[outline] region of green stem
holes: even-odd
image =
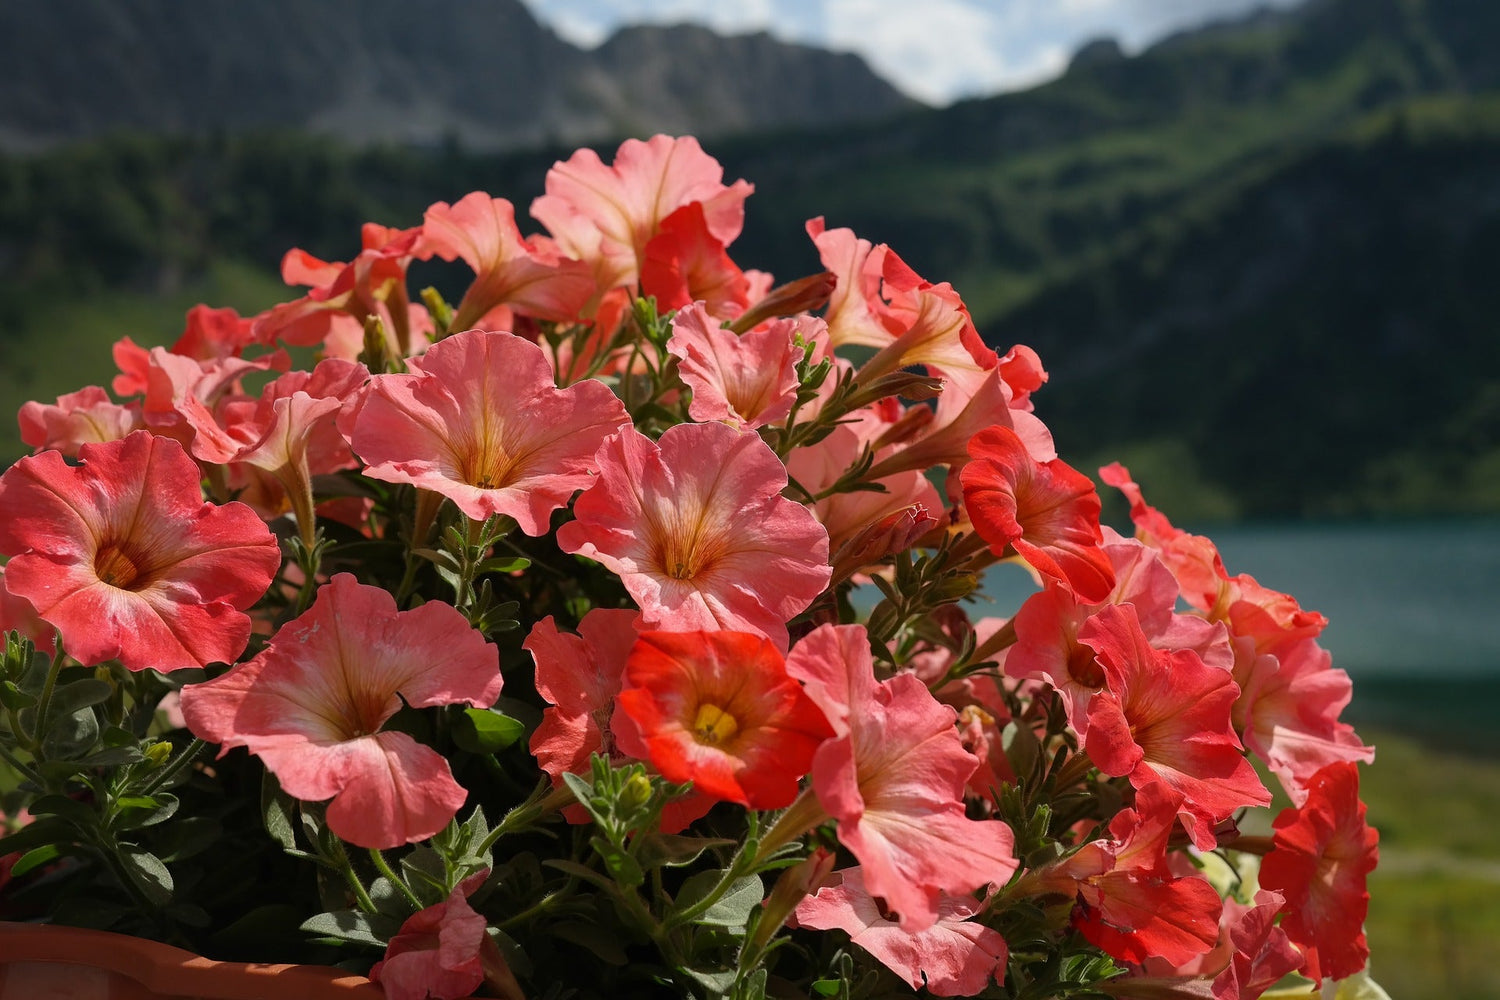
[[[48,717],[55,688],[62,666],[63,655],[60,650],[55,649],[38,703],[35,726],[31,737],[35,749],[39,749],[47,731]]]
[[[477,854],[486,855],[501,837],[527,827],[542,817],[575,802],[576,798],[566,784],[549,791],[544,782],[529,799],[508,812],[477,848]]]
[[[391,867],[386,860],[382,851],[375,848],[369,848],[369,855],[376,868],[405,898],[415,911],[420,911],[425,908],[421,901],[406,883]]]
[[[10,753],[4,746],[0,744],[0,758],[13,770],[27,780],[41,787],[46,787],[40,774],[22,762]]]
[[[366,913],[375,914],[378,910],[354,869],[346,852],[340,847],[338,854],[338,858],[340,869],[356,899],[361,909]]]

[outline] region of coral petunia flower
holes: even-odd
[[[559,390],[542,349],[511,333],[471,331],[444,338],[413,365],[418,374],[377,376],[368,384],[360,406],[347,410],[341,424],[355,452],[369,465],[364,474],[387,482],[410,483],[446,496],[469,517],[479,521],[495,514],[509,515],[531,537],[547,534],[551,512],[565,505],[574,492],[592,483],[596,452],[606,437],[629,422],[623,404],[603,383],[589,379]]]
[[[787,483],[785,467],[757,434],[717,423],[680,425],[669,428],[656,443],[630,427],[609,439],[598,453],[599,477],[574,503],[576,519],[557,530],[559,548],[597,560],[618,575],[641,609],[645,625],[680,631],[726,629],[758,632],[785,648],[788,636],[786,622],[802,611],[822,592],[830,577],[827,533],[806,508],[779,495]]]
[[[796,366],[804,351],[792,341],[797,328],[792,320],[776,320],[740,335],[721,327],[702,303],[695,303],[680,310],[672,321],[673,334],[667,344],[668,351],[679,360],[679,374],[694,394],[688,410],[694,422],[721,420],[751,429],[780,421],[790,413],[797,391]]]
[[[925,988],[934,996],[978,996],[991,981],[1003,982],[1009,953],[1006,941],[998,932],[971,918],[983,907],[974,897],[942,895],[938,903],[938,919],[930,928],[914,933],[900,925],[868,890],[861,870],[855,867],[836,874],[842,877],[840,883],[822,888],[799,904],[795,912],[796,926],[821,930],[837,928],[849,933],[851,942],[868,952],[915,989]]]
[[[88,386],[75,392],[58,397],[55,404],[44,404],[38,401],[28,401],[20,407],[18,419],[22,440],[38,451],[54,449],[75,458],[81,445],[122,439],[143,426],[139,404],[123,405],[114,403],[104,389],[98,386]]]
[[[1215,847],[1214,825],[1242,807],[1270,804],[1270,795],[1243,754],[1230,722],[1230,708],[1240,693],[1228,671],[1207,665],[1191,650],[1162,651],[1153,648],[1143,632],[1133,604],[1105,606],[1079,629],[1078,642],[1094,648],[1106,685],[1089,703],[1085,748],[1102,772],[1114,776],[1127,776],[1137,790],[1157,781],[1166,784],[1182,801],[1178,808],[1195,845],[1204,851]]]
[[[977,532],[997,555],[1011,547],[1042,575],[1066,582],[1083,599],[1095,603],[1105,601],[1116,583],[1109,558],[1102,549],[1102,531],[1099,523],[1100,501],[1091,481],[1058,459],[1041,463],[1031,456],[1023,440],[1009,427],[995,426],[975,434],[968,447],[971,460],[960,473],[965,506]]]
[[[745,200],[754,187],[742,179],[727,187],[722,183],[723,169],[693,138],[657,135],[646,141],[630,139],[620,145],[612,166],[606,166],[595,151],[581,148],[566,161],[556,162],[546,175],[546,193],[532,203],[531,214],[547,228],[565,253],[593,265],[600,290],[637,282],[648,242],[657,234],[663,220],[681,207],[696,202],[701,203],[708,233],[722,246],[737,238],[743,226]]]
[[[1259,881],[1264,888],[1282,892],[1288,908],[1282,925],[1293,942],[1303,947],[1306,958],[1302,973],[1315,981],[1327,976],[1339,980],[1356,974],[1367,965],[1369,951],[1363,927],[1369,904],[1367,877],[1378,863],[1378,832],[1367,825],[1365,804],[1359,800],[1358,766],[1351,762],[1336,762],[1321,769],[1308,783],[1308,798],[1300,809],[1285,809],[1275,820],[1274,848],[1263,859]]]
[[[481,985],[488,983],[493,995],[512,997],[521,995],[519,985],[494,940],[487,933],[487,920],[470,906],[467,897],[479,889],[490,874],[487,869],[462,881],[444,902],[425,908],[407,919],[389,943],[383,959],[370,969],[369,978],[381,986],[387,1000],[458,1000],[472,995]]]
[[[655,297],[660,311],[680,309],[698,301],[703,302],[709,314],[722,318],[731,318],[742,314],[750,302],[750,280],[725,252],[724,245],[709,230],[702,203],[693,202],[678,209],[661,221],[659,232],[645,245],[640,277],[641,295]]]
[[[475,280],[465,294],[452,320],[452,330],[469,329],[495,307],[505,303],[517,312],[544,319],[562,321],[574,320],[595,290],[592,274],[586,264],[563,257],[553,246],[523,239],[516,224],[513,204],[505,198],[492,198],[483,192],[473,192],[453,204],[438,201],[427,209],[415,254],[421,259],[435,254],[446,262],[461,258],[475,271]]]
[[[253,511],[239,502],[219,506],[203,501],[198,468],[176,441],[140,430],[121,440],[81,446],[82,464],[70,467],[56,451],[21,459],[0,478],[0,552],[13,556],[6,566],[5,587],[31,603],[40,617],[58,628],[66,652],[87,666],[118,658],[128,669],[172,670],[234,660],[245,648],[251,627],[245,611],[265,593],[281,561],[276,539]]]
[[[662,775],[673,782],[692,782],[697,792],[758,810],[786,808],[795,799],[800,778],[808,771],[817,746],[834,732],[819,708],[805,695],[797,681],[787,676],[784,659],[769,639],[741,632],[643,632],[627,659],[623,687],[617,701],[636,726],[651,762]]]
[[[787,673],[805,683],[807,692],[834,725],[836,736],[820,745],[813,762],[813,789],[824,814],[838,822],[838,838],[859,860],[869,893],[883,899],[905,931],[919,932],[936,924],[944,896],[971,892],[988,884],[1003,884],[1017,867],[1011,829],[1000,820],[974,821],[965,815],[964,789],[978,762],[962,745],[952,708],[938,703],[918,677],[906,672],[878,684],[864,627],[823,625],[804,638],[787,658]]]
[[[288,794],[305,801],[331,800],[326,813],[329,828],[342,839],[363,847],[391,848],[429,838],[443,829],[468,797],[455,780],[444,757],[402,732],[380,730],[404,703],[417,708],[457,704],[489,707],[503,687],[496,649],[451,606],[434,601],[401,613],[387,590],[359,584],[351,574],[339,574],[319,590],[311,609],[279,631],[260,654],[212,681],[183,688],[180,702],[187,726],[195,735],[228,748],[243,746],[261,758]]]

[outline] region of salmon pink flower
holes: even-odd
[[[535,684],[538,694],[549,703],[529,745],[540,767],[552,777],[554,786],[562,785],[562,773],[587,774],[592,753],[613,757],[615,752],[609,723],[621,688],[626,659],[638,636],[634,623],[638,616],[633,610],[597,608],[589,611],[579,624],[578,636],[559,631],[551,615],[536,623],[523,645],[536,662]]]
[[[613,166],[606,166],[595,151],[582,148],[565,162],[555,163],[546,176],[546,193],[533,202],[530,213],[547,228],[567,255],[592,264],[600,290],[638,281],[648,242],[659,232],[661,221],[683,206],[701,202],[708,233],[723,246],[737,238],[744,223],[744,202],[754,187],[743,179],[727,187],[722,183],[723,169],[692,137],[673,138],[658,134],[647,141],[631,139],[619,146]]]
[[[1303,948],[1306,958],[1302,973],[1315,981],[1327,977],[1342,980],[1363,970],[1370,956],[1363,927],[1369,904],[1367,876],[1377,865],[1379,833],[1366,824],[1366,805],[1359,800],[1358,766],[1351,762],[1336,762],[1321,769],[1308,783],[1308,796],[1302,808],[1284,810],[1275,820],[1274,846],[1261,863],[1260,882],[1264,888],[1282,892],[1288,907],[1281,925],[1293,942]]]
[[[939,704],[917,676],[905,672],[878,684],[864,627],[823,625],[804,638],[787,657],[787,672],[799,680],[833,725],[836,736],[820,745],[813,762],[813,788],[824,813],[838,822],[838,838],[858,858],[869,893],[882,899],[905,931],[921,932],[938,922],[943,895],[960,895],[990,884],[1003,884],[1017,867],[1010,827],[998,820],[975,821],[965,816],[964,789],[978,762],[962,745],[952,708]]]
[[[629,422],[623,405],[603,383],[589,379],[558,390],[550,367],[540,347],[510,333],[471,331],[447,337],[412,364],[417,374],[375,376],[357,409],[346,411],[344,429],[355,452],[369,465],[364,474],[387,482],[410,483],[446,496],[469,517],[478,521],[499,513],[513,517],[523,532],[536,537],[548,533],[551,512],[565,505],[575,491],[592,484],[596,453],[605,437]]]
[[[369,978],[381,986],[388,1000],[459,1000],[472,995],[486,980],[499,996],[518,997],[521,990],[495,942],[486,933],[487,921],[468,904],[468,897],[480,888],[489,875],[488,869],[462,881],[444,902],[428,907],[406,919],[387,947],[384,958],[370,970]]]
[[[786,672],[784,660],[770,640],[743,632],[644,632],[628,657],[619,705],[635,724],[652,764],[668,781],[693,783],[696,792],[758,810],[785,808],[795,799],[800,778],[808,771],[816,747],[833,732],[820,710]]]
[[[81,465],[69,466],[56,451],[21,459],[0,478],[0,551],[12,557],[6,566],[5,587],[31,603],[40,617],[59,629],[65,652],[87,666],[118,658],[128,669],[171,670],[233,660],[245,649],[251,627],[245,611],[265,593],[281,561],[276,540],[257,515],[243,504],[214,505],[203,501],[198,468],[176,441],[139,431],[122,440],[80,447]]]
[[[1100,501],[1091,481],[1058,459],[1042,463],[1033,458],[1021,438],[1009,427],[995,426],[975,434],[968,447],[972,461],[961,472],[964,502],[975,529],[997,555],[1011,547],[1042,575],[1065,582],[1084,600],[1103,602],[1116,584],[1108,556],[1102,551],[1102,533],[1099,522]]]
[[[716,423],[671,426],[657,443],[630,427],[607,440],[598,455],[599,479],[574,502],[575,520],[557,530],[559,547],[596,560],[617,574],[640,608],[645,625],[674,630],[740,630],[766,635],[784,649],[788,635],[785,623],[808,606],[830,580],[827,533],[806,508],[779,495],[787,483],[785,467],[758,435]]]
[[[934,996],[976,996],[992,981],[1003,982],[1009,954],[1006,942],[998,932],[972,919],[983,905],[971,896],[940,896],[937,921],[928,929],[914,933],[902,927],[869,891],[858,867],[838,873],[840,883],[822,888],[799,904],[795,912],[796,926],[821,930],[840,929],[849,934],[851,942],[871,954],[915,989],[924,987]]]
[[[213,680],[182,689],[181,706],[188,729],[227,750],[240,745],[261,758],[289,795],[309,802],[332,799],[326,811],[328,827],[343,839],[360,846],[385,849],[429,838],[444,828],[468,797],[454,779],[444,757],[402,732],[380,730],[404,703],[417,708],[456,704],[489,707],[503,686],[496,649],[453,607],[434,601],[400,613],[387,590],[359,584],[351,574],[339,574],[319,590],[311,609],[279,631],[259,655]]]
[[[446,261],[462,258],[477,275],[457,309],[451,328],[466,331],[497,306],[508,305],[516,312],[543,319],[562,321],[574,320],[595,290],[593,277],[586,264],[562,256],[550,242],[524,241],[516,224],[513,204],[505,198],[493,198],[482,192],[473,192],[451,205],[445,202],[434,203],[426,212],[416,256],[424,258],[434,254]]]
[[[721,327],[702,303],[695,303],[680,310],[672,321],[673,334],[666,347],[679,361],[679,374],[693,392],[688,414],[698,422],[720,420],[751,428],[778,422],[789,414],[797,393],[796,366],[804,351],[793,342],[794,322],[779,319],[742,335]]]
[[[54,449],[69,457],[76,457],[81,444],[120,440],[143,425],[139,404],[121,405],[113,402],[102,387],[89,386],[59,397],[53,405],[30,400],[21,406],[18,416],[21,439],[36,450]]]

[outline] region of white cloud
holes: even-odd
[[[730,34],[767,29],[782,39],[861,53],[877,71],[913,96],[935,103],[1029,85],[1056,75],[1065,67],[1068,55],[1084,42],[1103,35],[1115,36],[1130,50],[1137,50],[1167,33],[1266,4],[1285,7],[1299,0],[737,0],[731,4],[718,0],[524,0],[536,16],[573,42],[592,47],[622,24],[693,21]]]

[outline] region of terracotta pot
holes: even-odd
[[[383,990],[364,977],[331,967],[218,962],[161,943],[114,933],[51,925],[0,923],[0,1000],[303,1000],[383,1000]]]

